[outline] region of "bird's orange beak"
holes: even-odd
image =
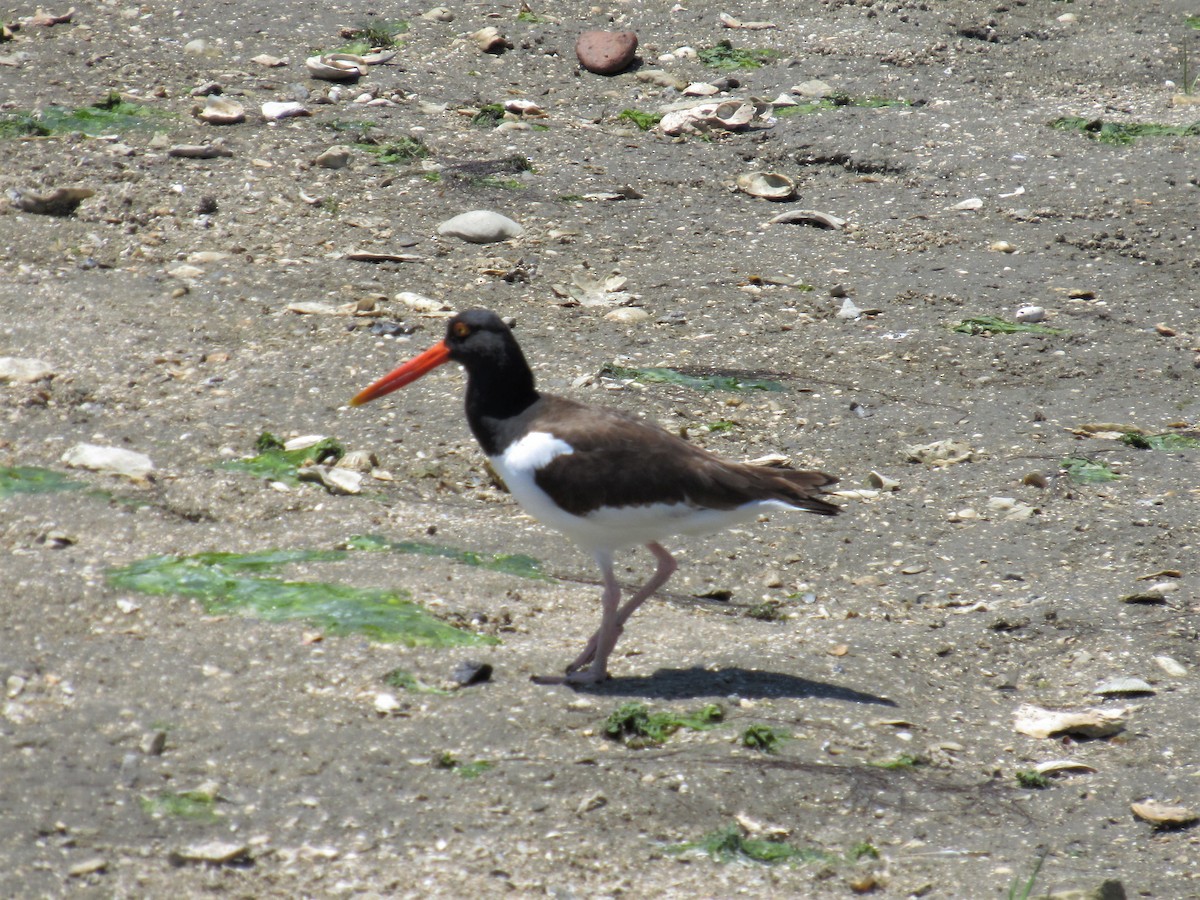
[[[450,351],[445,342],[441,341],[415,358],[403,364],[388,374],[376,381],[353,397],[350,401],[350,406],[359,406],[383,396],[409,384],[450,360]]]

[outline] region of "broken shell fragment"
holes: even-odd
[[[334,53],[310,57],[306,61],[305,65],[311,77],[322,80],[337,81],[354,81],[367,73],[368,63],[365,58],[351,54],[339,53]]]
[[[795,196],[795,184],[788,176],[779,173],[769,172],[742,173],[737,178],[737,186],[739,190],[751,196],[773,201],[783,201],[791,199]]]
[[[500,54],[514,46],[500,32],[495,26],[489,26],[470,34],[471,38],[480,50],[487,53]]]
[[[1181,806],[1174,806],[1151,799],[1147,799],[1142,801],[1131,804],[1131,810],[1135,816],[1160,828],[1175,828],[1190,825],[1200,819],[1200,815],[1191,809]]]
[[[195,112],[196,117],[210,124],[217,125],[227,125],[245,122],[246,116],[244,107],[238,102],[219,95],[207,95],[205,106]]]
[[[289,101],[291,102],[267,102],[262,104],[261,111],[264,118],[269,121],[277,121],[287,118],[311,116],[311,112],[299,102]]]
[[[1048,738],[1067,734],[1087,738],[1098,738],[1110,736],[1123,730],[1125,716],[1129,708],[1120,708],[1109,710],[1092,708],[1076,711],[1059,711],[1045,709],[1025,703],[1016,710],[1014,728],[1017,732],[1036,738]]]
[[[14,207],[22,211],[37,214],[57,216],[68,216],[75,212],[81,202],[95,194],[93,189],[72,187],[55,189],[43,194],[30,191],[9,190],[9,197]]]
[[[664,134],[675,136],[690,133],[695,134],[715,130],[742,131],[752,127],[770,127],[774,126],[773,106],[769,101],[755,100],[728,100],[720,103],[709,102],[670,111],[663,116],[658,126]]]
[[[1044,775],[1053,775],[1063,773],[1075,773],[1088,774],[1098,772],[1094,767],[1077,761],[1064,759],[1062,760],[1052,760],[1037,764],[1033,769],[1036,773]]]
[[[816,210],[805,209],[785,212],[775,216],[768,220],[768,224],[798,224],[833,230],[843,230],[848,221],[831,214]]]

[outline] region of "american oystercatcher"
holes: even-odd
[[[534,678],[540,683],[596,683],[607,678],[607,662],[628,618],[675,572],[678,563],[658,541],[670,535],[708,533],[752,520],[766,511],[798,510],[825,515],[836,515],[841,508],[822,498],[823,490],[839,480],[823,472],[728,462],[659,428],[612,410],[539,393],[522,350],[507,325],[492,311],[471,308],[450,319],[444,340],[364,389],[350,401],[355,407],[399,389],[452,359],[467,369],[466,416],[470,427],[494,469],[521,506],[536,519],[564,533],[595,558],[603,574],[602,623],[563,677]],[[643,543],[658,562],[654,575],[622,605],[613,567],[614,552]]]

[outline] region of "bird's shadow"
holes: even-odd
[[[890,699],[839,685],[816,681],[782,673],[732,667],[713,670],[699,667],[686,669],[660,669],[650,676],[615,677],[599,684],[577,686],[578,691],[601,696],[633,696],[666,699],[687,699],[701,697],[736,695],[747,699],[770,698],[812,698],[895,707],[899,704]]]

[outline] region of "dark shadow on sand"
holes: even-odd
[[[687,699],[701,697],[723,697],[732,694],[746,698],[810,698],[895,707],[896,703],[890,699],[834,684],[811,680],[783,673],[752,670],[736,667],[713,670],[696,667],[688,669],[660,669],[650,676],[630,677],[614,677],[598,685],[578,686],[579,691],[600,696],[629,696],[665,699]]]

